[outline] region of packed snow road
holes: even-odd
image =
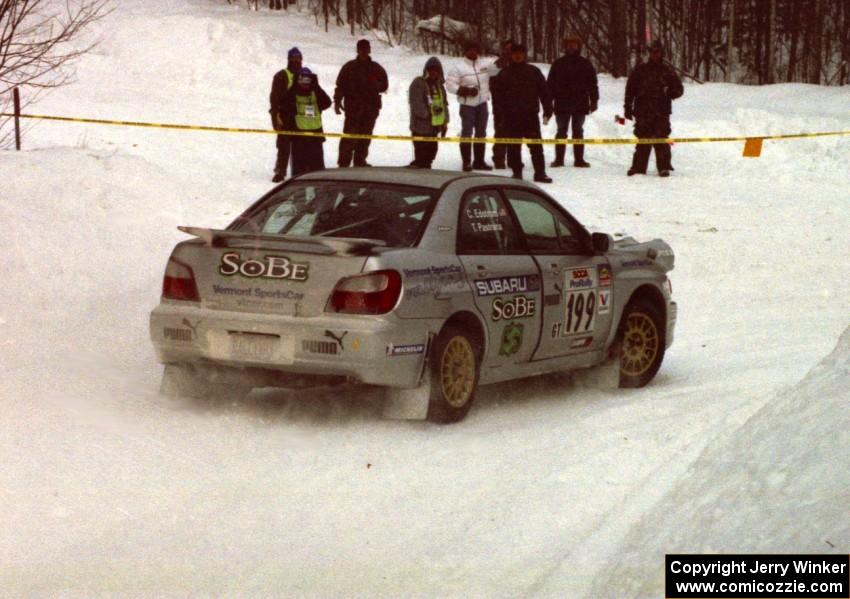
[[[597,372],[554,376],[483,388],[466,421],[451,427],[381,420],[375,400],[366,393],[311,395],[258,390],[240,402],[174,402],[158,395],[160,369],[148,344],[147,315],[158,299],[163,266],[181,225],[222,226],[267,188],[274,157],[273,139],[44,124],[28,132],[23,153],[0,153],[0,248],[6,261],[0,304],[0,593],[149,594],[176,593],[307,596],[438,594],[484,596],[611,594],[645,586],[598,579],[626,538],[658,556],[658,571],[630,572],[635,579],[660,575],[665,542],[630,535],[712,442],[734,431],[829,352],[848,323],[850,311],[848,173],[848,139],[767,143],[763,159],[743,160],[738,146],[675,147],[673,178],[625,178],[629,147],[588,148],[591,169],[553,169],[550,193],[593,229],[669,241],[678,259],[671,277],[680,312],[676,340],[654,382],[644,390],[608,391],[596,385]],[[297,44],[328,85],[354,45],[344,31],[320,32],[304,17],[281,19],[213,4],[161,2],[164,14],[155,15],[142,0],[123,2],[103,24],[104,43],[80,64],[79,82],[43,100],[43,112],[188,121],[265,126],[266,89],[288,46]],[[674,131],[684,135],[839,129],[846,116],[846,90],[793,85],[760,88],[690,84],[675,108]],[[406,119],[405,89],[427,58],[405,50],[375,48],[375,59],[394,68],[378,131],[395,132]],[[585,126],[588,136],[626,135],[609,118],[621,106],[623,82],[603,77],[600,110]],[[404,164],[411,158],[408,144],[376,143],[371,160],[379,164]],[[457,168],[456,147],[441,147],[437,166]],[[710,472],[712,485],[738,484],[717,468]],[[193,59],[172,52],[177,41],[197,47]],[[235,56],[249,52],[258,59],[249,68]],[[325,143],[327,163],[335,159],[336,143]],[[157,32],[139,44],[138,30]],[[828,497],[835,485],[811,490]],[[329,115],[327,129],[341,125]]]

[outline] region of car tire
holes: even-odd
[[[210,381],[208,377],[199,369],[190,364],[167,364],[164,369],[160,389],[160,394],[173,399],[206,399],[210,400],[233,399],[240,399],[249,393],[252,388],[240,385]]]
[[[666,345],[663,313],[655,304],[645,299],[637,299],[629,303],[623,313],[618,336],[619,354],[619,387],[624,388],[638,388],[647,385],[657,373],[663,360]]]
[[[480,374],[481,354],[480,345],[476,338],[460,327],[448,325],[437,337],[432,348],[430,360],[430,392],[427,419],[432,422],[444,424],[458,422],[466,416],[472,405]]]

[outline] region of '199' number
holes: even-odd
[[[565,335],[580,332],[586,332],[592,329],[595,314],[596,296],[594,291],[589,291],[585,293],[570,293],[566,305],[566,320],[564,330]]]

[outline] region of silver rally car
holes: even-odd
[[[459,421],[468,413],[478,385],[558,371],[618,363],[620,387],[641,387],[654,377],[673,338],[677,310],[666,273],[673,268],[673,251],[661,239],[643,243],[588,231],[559,204],[531,183],[497,176],[399,168],[364,168],[317,171],[278,186],[251,206],[225,230],[179,227],[193,238],[176,245],[167,263],[161,301],[150,316],[150,333],[159,359],[165,366],[161,391],[174,397],[243,393],[254,387],[306,388],[353,381],[388,388],[388,413],[443,422]]]

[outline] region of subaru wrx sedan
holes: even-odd
[[[675,260],[670,246],[658,239],[641,244],[630,237],[616,241],[605,233],[590,233],[558,202],[531,183],[492,175],[390,168],[329,169],[305,175],[270,190],[224,230],[181,226],[191,238],[176,245],[166,265],[161,302],[151,313],[150,332],[159,359],[165,366],[162,390],[169,395],[192,396],[241,393],[256,387],[302,388],[352,382],[386,387],[391,400],[419,398],[422,415],[440,424],[462,420],[470,409],[478,385],[558,371],[590,367],[617,359],[620,387],[641,387],[652,381],[673,338],[677,312],[668,275]]]

